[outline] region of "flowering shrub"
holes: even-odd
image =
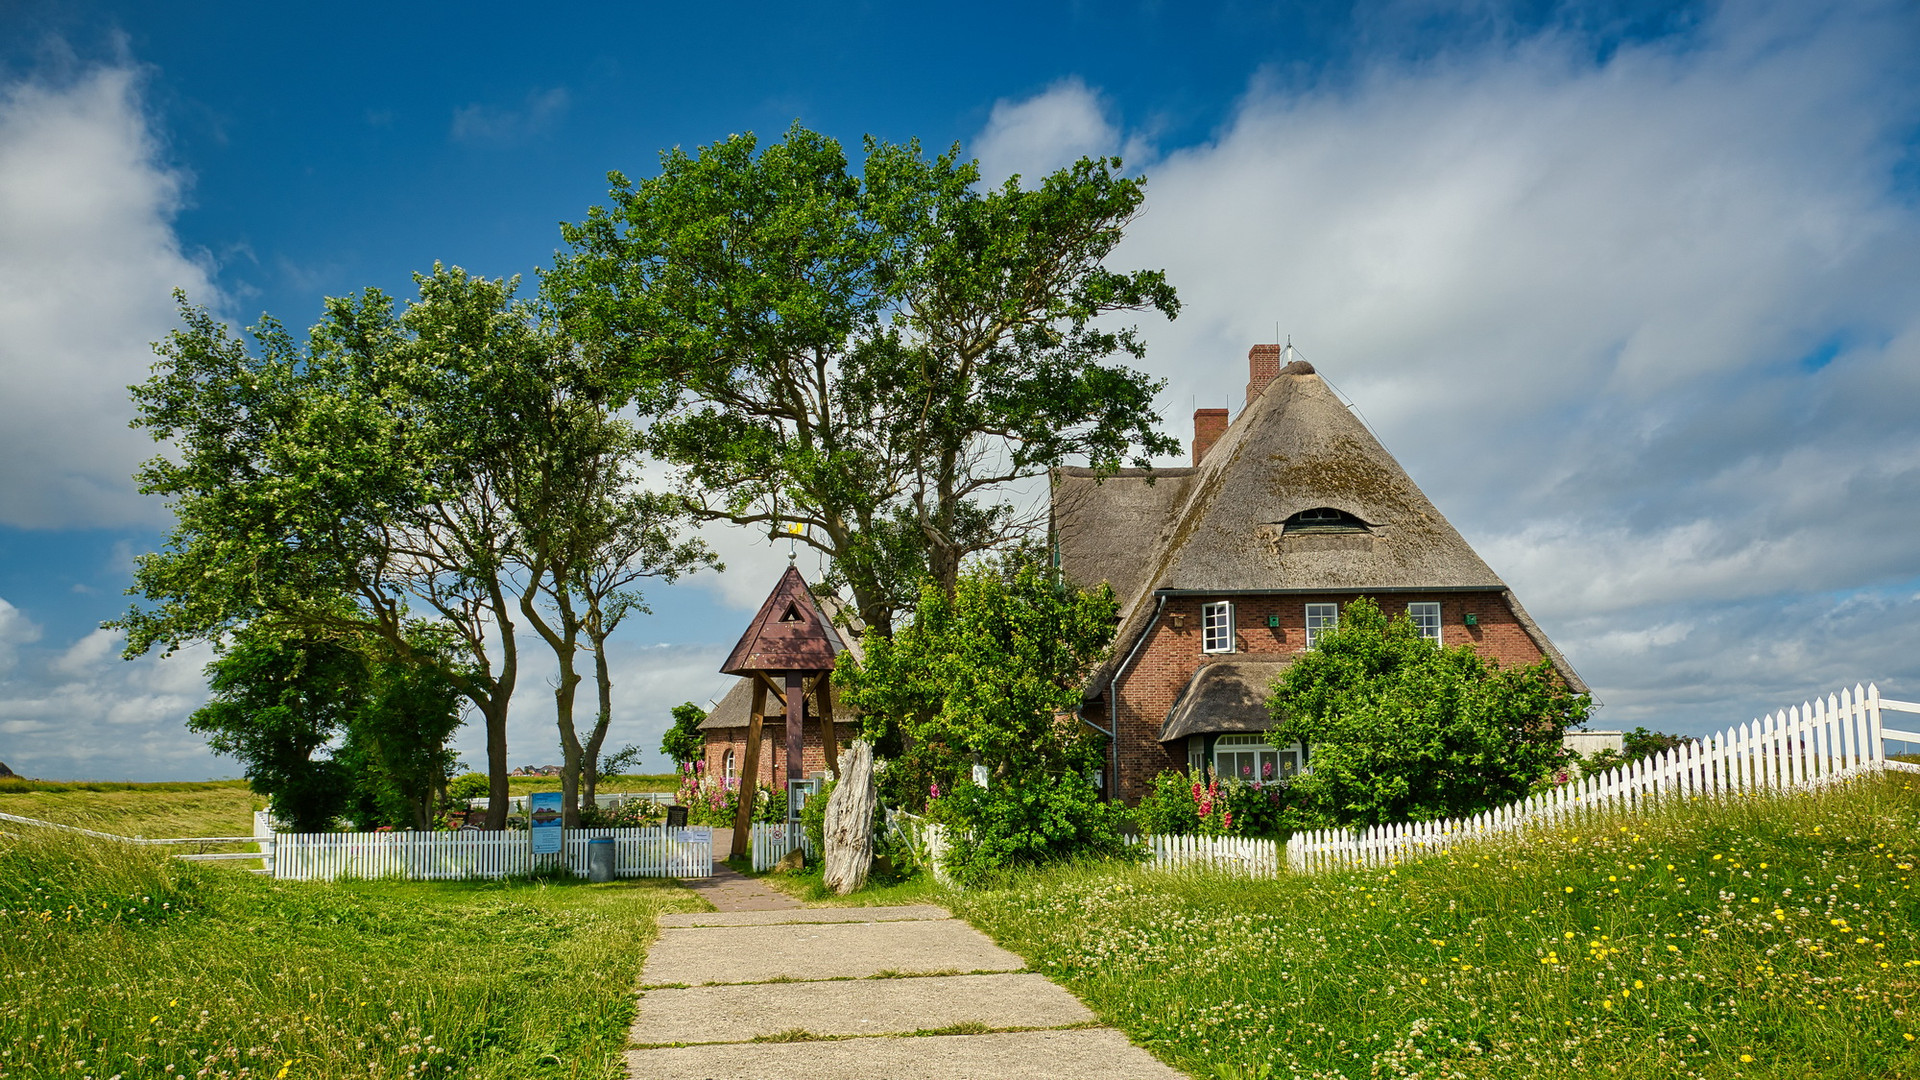
[[[664,811],[652,800],[628,801],[618,806],[604,807],[592,803],[581,806],[581,828],[636,828],[656,826],[664,821]]]
[[[1202,783],[1182,772],[1167,769],[1154,778],[1149,793],[1132,812],[1134,822],[1144,833],[1155,834],[1223,836],[1227,835],[1282,836],[1295,825],[1288,781],[1247,781],[1231,778]]]
[[[704,761],[695,760],[681,766],[681,782],[675,803],[689,807],[688,824],[730,828],[734,824],[738,803],[738,779],[714,776],[706,769]],[[777,822],[785,819],[787,801],[785,793],[762,785],[758,790],[754,805],[754,820],[760,822]]]

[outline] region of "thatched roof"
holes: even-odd
[[[752,678],[744,677],[737,680],[717,703],[711,713],[698,726],[699,730],[722,728],[746,728],[750,721]],[[860,715],[835,692],[834,699],[836,723],[859,723]],[[768,724],[784,724],[785,716],[784,705],[770,692],[767,697],[767,713],[763,721]],[[817,720],[817,698],[810,698],[808,708],[809,721]],[[784,690],[784,684],[776,682]]]
[[[1293,662],[1291,657],[1276,659],[1218,661],[1200,667],[1176,700],[1160,732],[1158,741],[1169,742],[1199,733],[1263,733],[1274,725],[1267,708],[1272,683]]]
[[[1508,591],[1504,582],[1485,564],[1394,459],[1317,374],[1288,367],[1260,392],[1195,468],[1159,470],[1153,482],[1138,470],[1100,480],[1087,469],[1057,469],[1055,480],[1055,525],[1065,576],[1083,587],[1109,581],[1121,601],[1122,622],[1113,657],[1095,673],[1086,693],[1097,698],[1153,617],[1156,592],[1191,593],[1277,592]],[[1340,511],[1366,526],[1349,532],[1288,529],[1285,524],[1297,513],[1324,508]],[[1522,625],[1575,689],[1585,687],[1530,619],[1520,614]]]

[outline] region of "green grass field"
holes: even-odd
[[[254,810],[265,807],[265,800],[249,792],[245,781],[216,781],[200,783],[73,783],[34,781],[0,780],[0,812],[129,836],[166,837],[211,836],[252,836]]]
[[[1542,836],[1535,844],[1477,847],[1393,868],[1257,881],[1090,866],[1019,876],[1001,887],[950,895],[959,912],[1081,995],[1100,1015],[1171,1063],[1202,1077],[1545,1077],[1882,1078],[1919,1076],[1920,906],[1911,887],[1920,853],[1920,778],[1899,775],[1818,794],[1687,805]]]
[[[276,882],[222,868],[185,865],[151,851],[39,834],[0,838],[0,1077],[435,1077],[615,1077],[632,1012],[634,985],[657,911],[701,908],[692,894],[668,882],[448,884],[373,882],[331,884]]]
[[[599,782],[598,791],[603,794],[676,791],[680,780],[676,773],[663,774],[640,774],[603,777]],[[538,791],[561,791],[560,777],[509,777],[509,792],[515,796]]]

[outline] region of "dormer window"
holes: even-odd
[[[1283,525],[1283,534],[1320,533],[1344,533],[1367,532],[1369,527],[1365,522],[1353,515],[1331,507],[1322,507],[1301,511],[1288,518]]]

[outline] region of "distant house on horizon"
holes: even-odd
[[[1275,344],[1250,349],[1246,407],[1230,424],[1227,409],[1196,410],[1191,467],[1125,471],[1102,478],[1091,469],[1064,467],[1054,471],[1051,524],[1059,567],[1067,580],[1082,588],[1110,583],[1120,603],[1120,621],[1111,656],[1086,684],[1081,714],[1085,722],[1111,736],[1105,789],[1131,802],[1145,794],[1151,777],[1169,768],[1201,775],[1278,778],[1305,766],[1308,748],[1270,742],[1267,702],[1272,681],[1360,596],[1373,597],[1389,616],[1406,612],[1427,636],[1449,646],[1470,642],[1480,654],[1511,668],[1548,660],[1573,691],[1586,692],[1584,683],[1515,597],[1310,365]]]

